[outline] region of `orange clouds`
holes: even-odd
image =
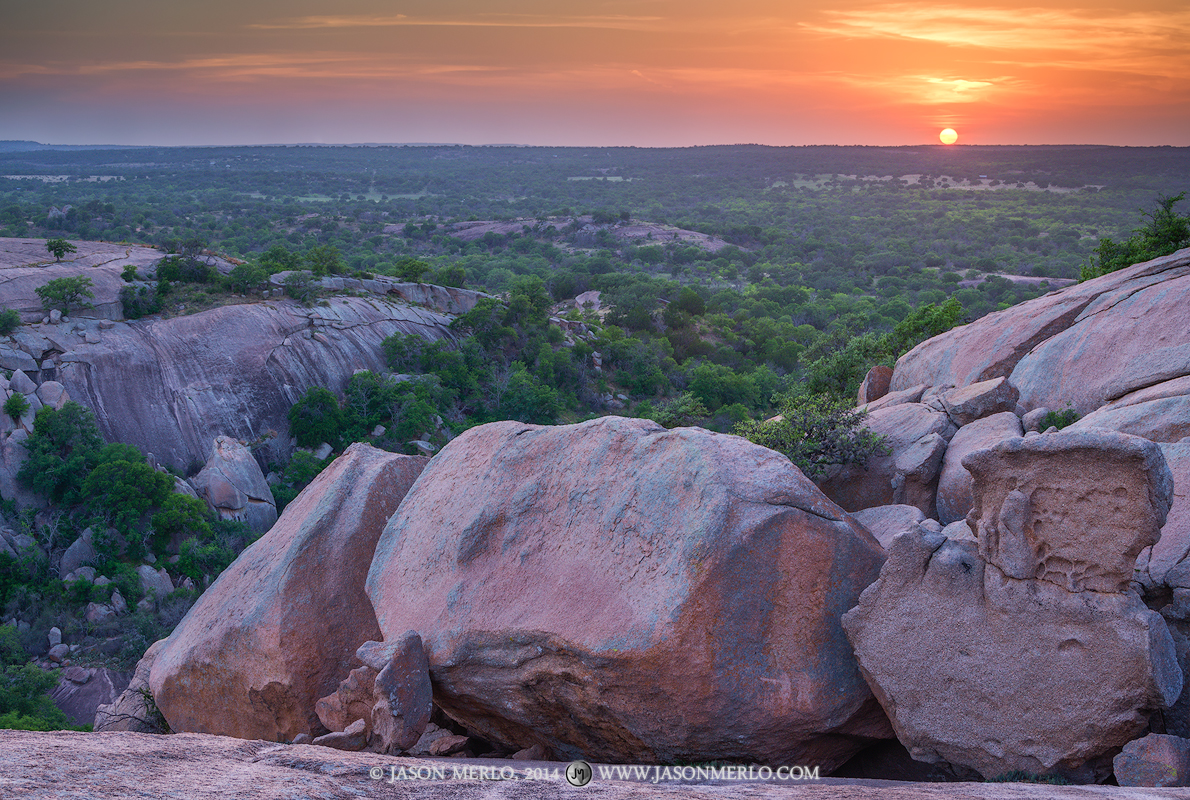
[[[781,0],[741,0],[729,5],[702,0],[608,0],[580,5],[540,0],[407,0],[397,10],[383,0],[344,0],[295,6],[280,0],[214,0],[201,9],[115,0],[103,15],[79,3],[79,18],[30,4],[21,8],[0,42],[0,138],[39,138],[30,130],[53,113],[57,131],[68,117],[61,106],[124,97],[128,108],[193,97],[207,115],[234,104],[238,113],[278,114],[277,105],[335,103],[344,141],[398,141],[416,118],[421,139],[490,142],[484,131],[498,132],[498,139],[548,144],[596,144],[594,134],[618,144],[686,144],[723,142],[904,144],[931,140],[939,126],[964,124],[964,143],[1085,141],[1190,144],[1190,12],[1179,2],[1134,1],[1128,11],[1095,6],[1036,5],[785,2]],[[1116,108],[1130,108],[1127,122],[1138,130],[1100,127]],[[349,132],[362,119],[380,119],[369,132]]]

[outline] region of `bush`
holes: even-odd
[[[337,441],[343,422],[343,418],[338,401],[334,394],[325,388],[315,387],[303,394],[290,410],[288,416],[292,433],[301,447],[316,447],[325,442],[333,444]]]
[[[129,264],[131,265],[126,265],[122,271],[121,276],[123,280],[130,283],[138,280],[137,266]]]
[[[38,411],[33,432],[26,441],[25,445],[29,455],[18,472],[17,479],[25,485],[39,492],[56,504],[70,504],[78,501],[84,480],[96,463],[103,444],[93,412],[70,400],[59,411],[47,406]]]
[[[208,518],[206,505],[195,498],[181,493],[170,493],[160,504],[161,510],[151,516],[154,535],[152,546],[155,553],[163,555],[171,540],[184,542],[195,539],[204,540],[210,538],[212,531]]]
[[[58,309],[65,315],[72,307],[90,308],[91,304],[84,301],[84,297],[94,298],[94,294],[91,290],[92,283],[91,279],[83,276],[55,278],[35,290],[42,302],[44,308],[48,311]]]
[[[1080,281],[1084,281],[1172,253],[1190,245],[1190,216],[1182,216],[1173,211],[1173,206],[1186,197],[1184,192],[1174,196],[1159,195],[1155,211],[1144,214],[1149,220],[1147,225],[1133,231],[1133,236],[1118,244],[1109,238],[1101,239],[1094,256],[1080,271]]]
[[[14,420],[19,420],[30,408],[30,404],[23,394],[15,391],[5,402],[2,410]]]
[[[0,312],[0,335],[8,335],[15,331],[22,323],[19,312],[13,309],[6,309]]]
[[[268,273],[262,267],[249,263],[242,263],[233,268],[227,277],[227,284],[233,291],[246,292],[258,287],[268,279]]]
[[[318,296],[319,286],[315,283],[313,273],[306,271],[301,270],[291,272],[284,280],[284,287],[287,295],[304,304],[308,304],[313,299]]]
[[[158,472],[146,463],[131,463],[122,459],[98,464],[83,481],[82,497],[99,509],[107,512],[114,528],[129,534],[153,507],[162,505],[171,494],[174,484],[173,478],[169,475]]]
[[[1060,430],[1072,424],[1078,420],[1081,416],[1072,408],[1068,408],[1062,411],[1050,411],[1040,420],[1039,430],[1044,431],[1048,430],[1051,426]]]
[[[822,479],[830,466],[853,463],[862,465],[872,457],[889,453],[884,440],[862,427],[866,413],[853,410],[850,403],[821,395],[802,395],[789,393],[775,397],[781,417],[763,421],[742,420],[733,431],[755,443],[783,453],[811,480]]]

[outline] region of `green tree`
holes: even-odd
[[[30,409],[30,404],[23,394],[15,392],[3,403],[3,411],[11,417],[14,421],[19,419]]]
[[[304,304],[308,304],[312,299],[318,295],[319,289],[313,278],[313,274],[309,271],[303,270],[296,270],[286,276],[284,280],[284,287],[287,295]]]
[[[94,298],[94,294],[91,290],[92,282],[90,278],[82,276],[74,276],[53,279],[35,290],[42,302],[43,306],[47,310],[59,309],[64,315],[75,305],[81,308],[90,308],[92,304],[82,301],[84,297]]]
[[[121,460],[115,460],[99,464],[91,471],[83,482],[82,493],[83,498],[108,514],[113,526],[125,533],[131,532],[152,508],[163,504],[170,495],[174,486],[174,480],[170,475],[158,472],[143,461],[137,463]]]
[[[316,447],[325,442],[334,444],[338,439],[343,423],[343,417],[338,400],[327,388],[315,387],[305,392],[287,413],[292,433],[301,447]]]
[[[184,542],[191,539],[205,541],[213,534],[208,518],[205,504],[193,497],[179,493],[168,493],[160,503],[160,510],[153,514],[151,518],[154,533],[153,550],[163,555],[170,540]]]
[[[1190,246],[1190,215],[1184,216],[1176,213],[1172,207],[1186,197],[1184,192],[1174,196],[1159,195],[1155,211],[1145,214],[1149,222],[1141,228],[1134,230],[1132,236],[1118,244],[1109,238],[1101,239],[1093,257],[1080,271],[1080,281],[1085,281],[1139,263],[1170,254],[1180,249]]]
[[[786,455],[811,480],[823,478],[830,466],[851,463],[862,464],[876,455],[887,454],[888,450],[883,440],[862,426],[866,413],[852,410],[850,402],[835,400],[827,396],[788,393],[775,397],[781,416],[765,421],[744,420],[737,425],[734,432],[756,443]]]
[[[19,312],[14,309],[4,309],[0,314],[0,335],[6,335],[10,334],[18,328],[22,322]]]
[[[428,272],[432,271],[433,267],[428,263],[424,261],[410,257],[402,257],[390,270],[391,274],[401,280],[411,282],[420,282],[423,276]]]
[[[60,261],[65,254],[77,252],[77,247],[63,238],[53,238],[47,240],[45,244],[47,251],[56,257],[56,261]]]
[[[38,411],[33,432],[26,441],[25,446],[29,455],[16,475],[18,480],[58,504],[72,504],[80,499],[83,482],[97,462],[103,444],[93,412],[70,400],[58,411],[47,405]]]
[[[323,277],[329,274],[337,274],[343,272],[346,266],[339,250],[335,246],[325,244],[312,247],[305,255],[305,263],[315,276]]]

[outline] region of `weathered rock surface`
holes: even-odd
[[[998,567],[1006,576],[1020,580],[1042,579],[1071,591],[1119,592],[1126,590],[1133,577],[1136,558],[1143,549],[1156,543],[1172,502],[1173,479],[1159,447],[1148,440],[1107,431],[1063,432],[1005,441],[991,449],[970,453],[961,462],[975,480],[974,499],[969,518],[980,542],[980,557]]]
[[[375,703],[371,710],[371,728],[374,748],[381,752],[394,753],[406,750],[417,743],[429,723],[432,711],[432,686],[429,671],[429,664],[422,638],[411,630],[395,642],[392,655],[376,677],[374,684]]]
[[[891,453],[871,458],[865,466],[844,465],[819,483],[820,490],[848,512],[891,504],[907,504],[916,506],[927,516],[934,517],[937,481],[946,445],[957,429],[945,413],[920,403],[899,403],[870,412],[864,423],[871,432],[885,437]]]
[[[85,797],[89,800],[125,800],[131,796],[175,800],[275,800],[306,797],[322,800],[358,800],[362,797],[390,800],[412,797],[427,800],[540,800],[581,795],[607,800],[644,800],[650,798],[705,800],[820,800],[826,796],[833,800],[1164,800],[1190,796],[1182,789],[1125,789],[1109,786],[1058,786],[1021,783],[899,783],[853,779],[708,781],[667,780],[662,783],[597,775],[595,782],[580,790],[557,780],[540,780],[541,771],[563,775],[565,763],[476,759],[426,759],[383,757],[303,745],[290,745],[197,734],[162,736],[133,733],[32,732],[0,730],[0,789],[19,798]],[[501,768],[515,770],[511,780],[493,780]],[[426,779],[400,780],[401,775],[423,775]],[[434,769],[443,769],[443,780],[437,780]],[[373,768],[381,769],[380,778],[371,777]]]
[[[117,322],[96,345],[74,340],[64,352],[43,336],[28,347],[51,354],[57,364],[56,378],[75,400],[94,409],[106,440],[127,442],[155,455],[161,463],[183,471],[208,457],[212,440],[222,434],[244,442],[265,438],[262,448],[265,461],[282,461],[289,454],[288,410],[304,391],[318,385],[341,391],[356,370],[385,371],[381,342],[393,333],[417,334],[433,340],[449,336],[449,318],[431,311],[378,298],[331,298],[329,305],[304,308],[289,299],[227,306],[188,316]]]
[[[990,378],[1007,377],[1020,392],[1020,401],[1025,410],[1043,406],[1060,410],[1069,402],[1082,415],[1128,393],[1190,374],[1190,321],[1184,300],[1190,290],[1190,250],[1183,251],[1097,278],[986,316],[920,344],[898,360],[890,386],[891,393],[917,385],[964,387]]]
[[[357,443],[331,464],[289,505],[269,533],[245,550],[202,596],[172,634],[153,667],[150,679],[154,699],[173,730],[217,733],[248,738],[291,741],[298,733],[312,733],[319,724],[314,710],[316,701],[332,692],[351,669],[358,646],[381,635],[363,586],[376,542],[387,521],[425,465],[425,458],[396,455]]]
[[[147,596],[163,599],[176,589],[167,571],[164,567],[154,570],[150,565],[139,565],[136,570],[143,590]]]
[[[259,465],[249,449],[231,437],[220,436],[215,438],[211,454],[204,467],[191,481],[196,492],[220,518],[245,521],[253,531],[266,532],[277,520],[276,503]]]
[[[607,417],[574,426],[540,427],[505,421],[472,429],[442,448],[383,531],[366,585],[386,639],[418,630],[425,640],[437,705],[474,732],[517,748],[541,743],[557,754],[598,759],[753,758],[775,763],[840,764],[864,739],[886,737],[888,728],[863,684],[837,618],[875,576],[883,556],[876,540],[854,524],[784,457],[740,439],[693,428],[668,431],[649,421]]]
[[[1155,539],[1168,507],[1168,471],[1154,443],[1106,432],[1094,435],[1061,433],[1011,440],[963,459],[974,478],[974,507],[969,517],[978,531],[978,543],[910,533],[896,538],[880,577],[842,619],[864,673],[891,718],[899,739],[918,760],[958,764],[990,777],[1016,770],[1088,780],[1105,777],[1113,752],[1144,730],[1152,713],[1175,703],[1184,682],[1166,622],[1127,589],[1136,552]]]
[[[52,279],[81,276],[92,279],[91,291],[96,296],[88,301],[94,306],[89,309],[71,310],[71,317],[122,319],[123,313],[119,292],[126,284],[121,277],[122,270],[128,264],[149,268],[166,256],[155,248],[76,240],[70,241],[78,250],[58,262],[46,251],[44,239],[20,238],[2,238],[0,242],[0,273],[3,277],[4,305],[20,312],[25,322],[39,321],[46,314],[36,290]]]
[[[73,666],[62,670],[58,685],[50,692],[50,696],[56,706],[65,713],[73,725],[91,725],[95,720],[98,708],[113,703],[129,685],[131,675],[104,668],[85,668]]]
[[[1138,786],[1151,787],[1190,786],[1190,740],[1180,737],[1154,733],[1128,743],[1114,759],[1114,772],[1119,785],[1123,787]]]
[[[944,457],[937,492],[937,511],[939,521],[944,525],[965,518],[973,503],[971,475],[961,464],[961,459],[974,451],[989,448],[1005,440],[1022,436],[1023,432],[1020,418],[1009,411],[994,414],[961,427],[951,440]]]
[[[160,722],[155,711],[150,705],[146,696],[149,692],[149,675],[153,665],[166,640],[162,639],[152,644],[139,661],[127,686],[119,696],[110,704],[97,706],[92,724],[95,731],[128,731],[148,733],[161,733],[158,729]]]

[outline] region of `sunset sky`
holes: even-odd
[[[892,145],[936,142],[941,128],[957,129],[960,144],[1092,143],[1190,146],[1190,6],[1183,0],[916,4],[764,0],[592,0],[582,3],[535,0],[337,0],[173,0],[19,0],[6,4],[0,27],[0,138],[60,143],[190,144],[424,142],[669,146],[739,143]]]

